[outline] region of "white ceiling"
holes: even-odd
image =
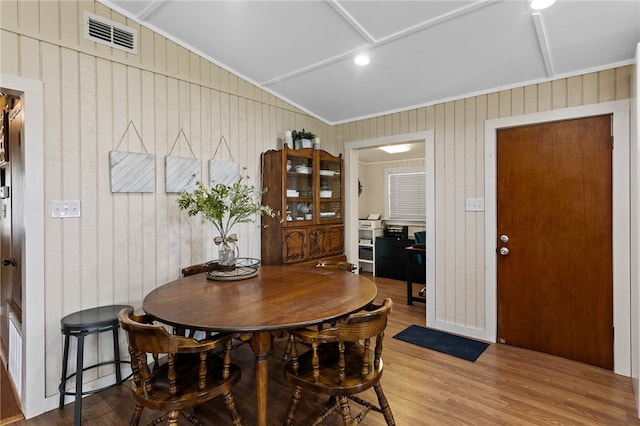
[[[524,0],[432,1],[353,1],[333,0],[279,1],[99,0],[104,4],[201,55],[330,124],[336,124],[468,96],[632,63],[636,44],[640,41],[640,0],[562,0],[538,14],[532,14]],[[367,52],[371,58],[370,66],[359,68],[351,60],[359,52]]]

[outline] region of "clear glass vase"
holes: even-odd
[[[235,264],[236,258],[236,247],[235,242],[232,242],[225,239],[218,247],[218,263],[222,266],[231,266]]]

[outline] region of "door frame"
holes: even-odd
[[[45,362],[42,347],[46,332],[45,324],[44,223],[44,116],[43,82],[0,73],[0,87],[8,90],[10,94],[20,96],[23,102],[24,120],[23,124],[24,156],[24,186],[30,190],[25,192],[24,221],[25,237],[22,256],[23,261],[21,270],[22,278],[22,386],[17,391],[23,413],[27,419],[48,410],[45,388]],[[50,398],[52,404],[57,400],[57,395]]]
[[[426,278],[426,290],[425,321],[427,326],[434,327],[435,321],[435,139],[433,130],[422,131],[348,142],[344,143],[345,195],[345,253],[348,259],[358,259],[358,188],[359,150],[369,148],[377,147],[389,144],[411,141],[423,142],[425,146],[426,211],[426,254],[425,258]]]
[[[612,183],[613,259],[613,305],[615,334],[614,339],[614,372],[626,376],[631,376],[631,316],[630,304],[631,298],[630,261],[630,153],[629,148],[630,104],[629,99],[603,103],[489,120],[485,121],[485,251],[486,255],[485,282],[485,339],[495,343],[497,339],[497,242],[495,236],[497,232],[496,141],[498,129],[607,114],[612,114],[612,132],[614,139],[614,148],[612,153],[613,169]]]

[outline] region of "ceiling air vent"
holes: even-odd
[[[136,30],[106,19],[100,16],[85,12],[84,33],[86,39],[134,54],[137,54],[137,32]]]

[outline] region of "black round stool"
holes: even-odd
[[[119,339],[119,327],[118,313],[125,308],[134,309],[128,305],[108,305],[84,310],[67,315],[61,321],[61,331],[64,336],[64,345],[62,375],[59,387],[60,396],[59,409],[63,408],[65,395],[75,395],[74,418],[74,425],[81,425],[82,396],[98,392],[118,385],[130,377],[122,378],[120,364],[130,362],[120,360]],[[113,337],[114,360],[101,362],[87,367],[83,367],[84,341],[85,336],[99,333],[112,331]],[[89,391],[82,391],[83,377],[83,371],[109,364],[116,364],[116,383]],[[67,376],[67,369],[70,337],[77,337],[76,372]],[[66,382],[76,375],[75,391],[66,391]]]

